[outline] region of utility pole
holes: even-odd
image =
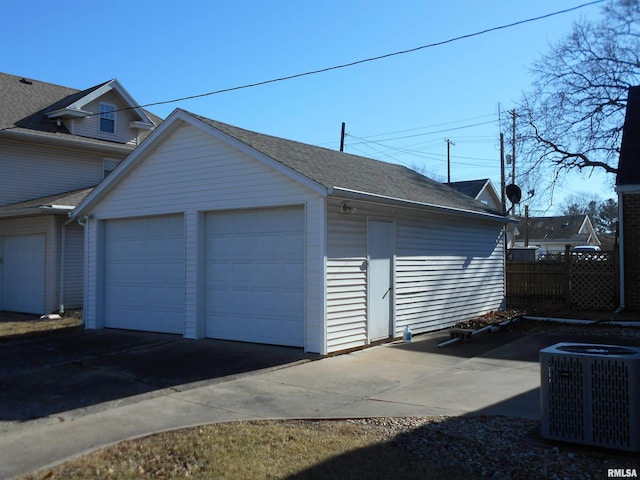
[[[509,111],[512,117],[512,137],[511,141],[512,147],[512,184],[516,185],[515,184],[515,177],[516,145],[516,120],[517,114],[515,108]]]
[[[506,209],[505,190],[506,186],[505,175],[505,169],[504,146],[504,134],[500,132],[500,149],[501,183],[501,203],[502,207],[501,212],[504,216],[506,213]]]
[[[450,146],[456,144],[447,138],[444,139],[447,144],[447,183],[451,183],[450,162]]]
[[[340,150],[340,152],[344,152],[344,148],[345,132],[346,125],[345,122],[342,122],[341,131]]]

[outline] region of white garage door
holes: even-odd
[[[212,338],[294,346],[304,346],[304,211],[302,207],[283,207],[208,214],[206,224],[206,336]]]
[[[105,327],[171,333],[184,333],[185,310],[184,283],[184,237],[183,216],[168,216],[115,220],[109,220],[105,224]]]
[[[9,311],[40,314],[44,313],[45,279],[45,235],[21,235],[0,237],[0,255],[2,278],[2,309]]]

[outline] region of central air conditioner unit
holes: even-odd
[[[541,372],[541,433],[544,438],[629,451],[640,451],[640,348],[621,346],[593,344],[570,343],[562,342],[540,350]]]

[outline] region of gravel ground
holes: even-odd
[[[508,417],[489,416],[474,416],[476,417],[382,418],[360,419],[351,421],[380,431],[381,438],[389,439],[398,447],[419,458],[450,471],[451,478],[508,480],[607,479],[609,469],[632,469],[627,473],[640,475],[640,460],[636,454],[548,441],[539,437],[539,421]]]

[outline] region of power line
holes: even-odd
[[[422,50],[439,46],[501,30],[537,21],[559,15],[604,2],[606,0],[595,0],[573,7],[534,17],[482,30],[472,33],[458,36],[442,41],[427,44],[403,50],[354,61],[342,64],[276,78],[217,90],[205,93],[182,97],[169,100],[155,102],[129,107],[114,110],[114,112],[128,110],[136,108],[143,108],[180,102],[256,87],[337,70],[355,66],[384,59],[416,52]],[[93,113],[85,115],[88,117],[97,115],[100,113]],[[5,130],[16,128],[12,126],[0,129]]]
[[[470,38],[540,20],[577,10],[589,6],[604,2],[606,0],[595,0],[574,7],[527,19],[518,21],[468,34],[463,35],[451,38],[443,41],[431,43],[408,49],[359,60],[343,64],[267,80],[218,90],[206,93],[184,97],[176,99],[151,103],[141,106],[148,107],[183,101],[250,88],[317,74],[350,67],[366,63],[406,54],[455,42],[461,40]]]

